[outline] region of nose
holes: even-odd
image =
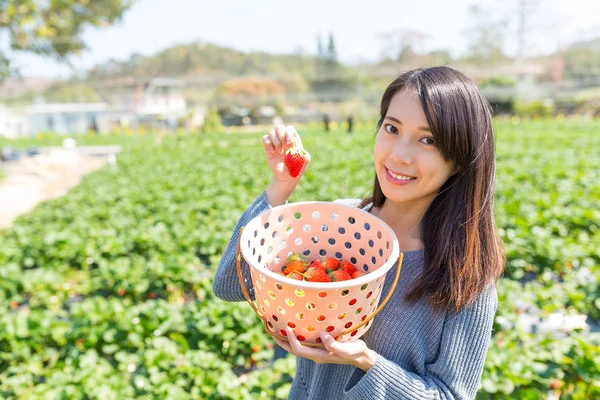
[[[408,144],[399,142],[394,145],[392,149],[390,157],[393,162],[399,164],[404,164],[409,165],[413,163],[413,155],[409,145]]]

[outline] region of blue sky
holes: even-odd
[[[122,21],[109,28],[85,30],[84,37],[89,49],[80,55],[71,57],[70,61],[76,70],[84,70],[96,63],[111,59],[124,60],[133,52],[149,55],[175,44],[201,40],[235,48],[243,51],[260,50],[287,54],[300,50],[308,54],[316,53],[316,37],[333,30],[340,59],[347,63],[376,59],[384,50],[380,34],[405,30],[419,31],[427,35],[421,43],[421,50],[445,48],[455,55],[465,51],[467,42],[465,32],[470,23],[468,7],[475,0],[421,0],[415,1],[371,0],[367,2],[332,0],[303,0],[294,2],[269,0],[223,0],[215,1],[193,0],[138,0]],[[539,52],[549,52],[577,37],[587,38],[600,35],[600,0],[537,0],[542,5],[530,19],[536,29],[530,36],[529,48]],[[70,70],[60,63],[32,55],[13,54],[12,57],[25,76],[66,76]],[[517,10],[519,0],[480,0],[479,3],[490,5],[501,14]],[[511,18],[506,50],[514,52],[516,18]],[[0,49],[7,50],[7,37],[0,34]]]

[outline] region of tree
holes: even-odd
[[[521,61],[527,56],[527,50],[531,43],[527,43],[527,38],[533,28],[531,21],[531,16],[538,14],[538,8],[539,0],[518,0],[518,18],[517,41],[517,59]]]
[[[70,85],[58,85],[45,91],[43,97],[49,102],[65,103],[76,102],[97,102],[101,101],[99,94],[93,89],[82,82],[78,82]]]
[[[504,52],[504,44],[507,28],[507,23],[505,19],[496,19],[495,14],[483,6],[478,4],[474,4],[469,7],[469,12],[472,23],[470,27],[464,32],[468,42],[468,47],[466,61],[472,62],[478,65],[493,65],[508,59]]]
[[[50,1],[22,0],[0,0],[0,33],[4,31],[8,33],[11,49],[15,51],[30,52],[64,61],[69,55],[78,53],[86,48],[80,36],[86,26],[104,27],[110,25],[121,18],[125,11],[131,7],[132,0],[72,0]],[[15,72],[7,56],[0,51],[0,81]]]
[[[439,49],[441,50],[434,50],[430,52],[429,52],[428,56],[429,60],[429,64],[434,65],[445,65],[450,63],[454,60],[450,54],[447,50]]]
[[[336,47],[334,38],[333,33],[330,32],[328,40],[328,45],[325,54],[326,75],[329,77],[335,76],[339,73],[338,69],[339,65]]]
[[[329,37],[327,52],[327,59],[334,63],[338,63],[337,52],[334,38],[333,33],[330,32]]]
[[[276,80],[265,78],[234,78],[224,82],[215,90],[215,100],[219,105],[226,106],[236,106],[248,108],[252,108],[262,104],[274,104],[282,101],[283,97],[286,92],[286,88],[283,84]]]
[[[600,51],[596,51],[592,48],[578,47],[573,47],[566,50],[563,54],[565,65],[565,69],[564,74],[566,79],[570,80],[587,81],[585,80],[597,81],[600,76]],[[600,44],[600,39],[597,40]]]
[[[412,44],[408,43],[401,49],[399,54],[398,57],[398,62],[402,64],[409,64],[415,59],[417,55],[413,48]]]
[[[414,30],[403,29],[399,32],[398,39],[398,44],[400,48],[398,55],[398,62],[402,64],[411,64],[419,61],[419,53],[423,53],[423,43],[429,35],[423,32]]]
[[[320,59],[325,58],[323,47],[320,34],[316,36],[317,42],[317,58]]]

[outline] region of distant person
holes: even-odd
[[[348,131],[347,131],[350,135],[353,131],[353,116],[354,115],[350,114],[347,119],[347,127]]]
[[[325,113],[323,116],[323,120],[324,130],[328,132],[331,129],[329,128],[330,122],[330,118],[329,114]]]
[[[90,122],[89,129],[89,130],[95,134],[98,134],[98,128],[96,120],[96,118],[92,118]]]
[[[372,322],[370,330],[361,338],[342,343],[325,331],[319,332],[323,347],[308,347],[296,336],[303,333],[288,325],[282,334],[274,334],[277,345],[296,356],[295,376],[289,394],[289,399],[475,399],[481,379],[498,303],[496,285],[504,270],[505,257],[502,242],[495,225],[493,207],[495,171],[495,149],[491,107],[474,82],[462,73],[447,67],[432,67],[410,70],[401,74],[386,89],[381,99],[380,116],[374,141],[374,182],[371,195],[363,199],[353,199],[357,207],[380,218],[393,229],[404,255],[401,281],[387,304]],[[283,149],[293,142],[302,148],[300,134],[291,126],[278,126],[262,137],[266,161],[265,169],[272,176],[269,184],[241,216],[222,255],[213,280],[213,291],[217,297],[229,301],[245,301],[236,265],[241,228],[267,210],[286,204],[299,183],[310,160],[309,156],[300,173],[292,177],[285,166]],[[242,282],[252,294],[254,288],[248,265],[242,262]],[[313,156],[329,163],[331,155],[315,147]],[[381,297],[387,296],[390,289],[387,278]]]

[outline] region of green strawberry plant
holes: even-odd
[[[39,204],[34,211],[18,218],[11,228],[0,232],[0,398],[61,398],[286,399],[295,370],[292,356],[272,363],[273,342],[247,304],[222,302],[212,294],[212,277],[239,215],[269,183],[259,134],[98,135],[78,138],[81,144],[121,144],[117,168],[107,167],[89,175],[65,196]],[[600,324],[600,234],[600,162],[595,149],[600,148],[600,121],[540,121],[521,122],[497,121],[497,173],[496,218],[507,253],[507,271],[498,286],[499,306],[478,397],[482,399],[545,399],[551,392],[563,399],[588,399],[600,397],[598,334],[584,331],[565,335],[536,335],[515,329],[519,315],[535,308],[545,318],[552,313],[584,314],[592,326]],[[304,146],[313,158],[290,202],[368,196],[373,181],[372,148],[375,132],[365,128],[353,135],[300,128]],[[20,149],[35,145],[60,145],[62,137],[55,135],[9,142]],[[345,154],[334,159],[318,154]]]

